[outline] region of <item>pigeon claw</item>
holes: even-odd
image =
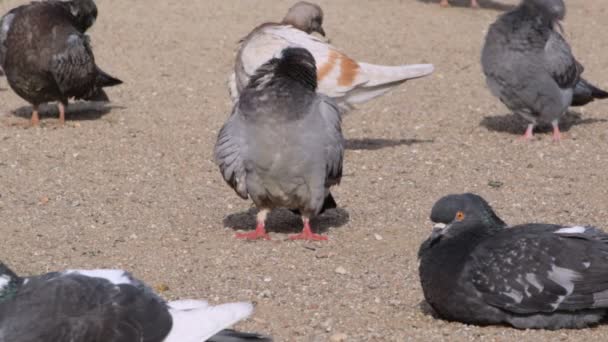
[[[318,241],[327,241],[329,237],[322,235],[316,234],[311,231],[310,225],[306,222],[302,231],[302,233],[294,235],[289,236],[290,241],[291,240],[299,240]]]
[[[235,238],[239,239],[250,240],[271,240],[270,236],[265,232],[265,229],[263,225],[258,225],[255,230],[255,231],[247,233],[239,233],[235,234]]]

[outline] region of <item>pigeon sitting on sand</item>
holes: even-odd
[[[102,71],[96,64],[88,37],[84,32],[92,26],[97,16],[97,8],[93,0],[83,0],[61,1],[52,1],[36,2],[16,8],[4,16],[0,28],[0,60],[10,86],[18,95],[33,105],[31,121],[34,126],[39,123],[38,109],[40,104],[52,101],[58,101],[60,123],[65,122],[65,110],[70,98],[98,101],[108,101],[108,97],[102,88],[120,84],[123,82]]]
[[[484,199],[473,194],[443,196],[434,206],[431,213],[431,220],[436,223],[431,235],[422,245],[419,252],[420,264],[419,272],[425,299],[442,318],[469,324],[485,325],[506,324],[523,329],[537,328],[542,329],[583,328],[597,323],[604,318],[608,309],[608,235],[597,228],[585,226],[567,226],[548,224],[525,224],[508,228]]]
[[[317,91],[336,100],[342,109],[347,110],[358,104],[366,102],[387,92],[408,80],[423,77],[431,74],[434,69],[432,64],[424,64],[393,66],[384,66],[358,62],[343,53],[325,41],[311,34],[313,31],[325,35],[322,25],[323,21],[323,12],[319,6],[306,2],[299,2],[291,8],[281,23],[266,23],[257,27],[240,42],[236,58],[235,69],[229,80],[229,85],[232,99],[234,103],[255,71],[279,52],[289,46],[296,46],[304,48],[311,52],[316,61],[318,86]]]
[[[553,127],[553,140],[560,141],[559,119],[567,112],[568,107],[584,105],[596,99],[608,98],[608,93],[592,85],[580,77],[584,68],[574,57],[568,44],[557,29],[561,30],[560,21],[564,19],[566,10],[563,0],[523,0],[520,5],[513,10],[503,15],[490,27],[482,53],[481,61],[489,89],[513,112],[523,117],[530,122],[523,139],[532,140],[534,127],[540,122],[551,123]]]
[[[212,306],[202,300],[185,300],[166,302],[156,295],[153,290],[127,272],[120,270],[70,270],[29,277],[19,277],[4,264],[0,262],[0,334],[0,341],[39,342],[53,341],[122,342],[142,341],[151,342],[196,342],[211,341],[220,342],[271,341],[271,339],[257,334],[240,333],[233,330],[222,330],[251,315],[253,308],[250,303],[234,303]]]
[[[293,239],[327,240],[326,236],[312,233],[309,220],[312,216],[320,214],[324,209],[335,207],[336,203],[329,191],[330,187],[339,183],[341,178],[344,147],[339,109],[331,98],[315,92],[317,84],[315,61],[310,52],[302,48],[285,48],[279,55],[260,67],[251,78],[248,85],[243,89],[230,117],[220,131],[215,148],[215,159],[226,182],[244,199],[251,198],[260,211],[257,217],[257,226],[254,232],[247,234],[237,234],[237,238],[254,239],[269,239],[265,229],[266,216],[271,209],[281,207],[298,210],[302,216],[304,227],[302,234],[289,237]]]

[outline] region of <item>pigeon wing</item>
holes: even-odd
[[[68,36],[65,47],[60,53],[54,55],[51,62],[51,72],[59,88],[63,94],[70,94],[74,92],[85,94],[94,84],[97,69],[95,65],[93,54],[87,36],[82,34],[74,33]]]
[[[472,255],[473,261],[466,272],[483,299],[488,304],[514,313],[525,314],[563,310],[577,310],[590,308],[604,300],[603,305],[608,307],[608,295],[602,293],[608,291],[608,264],[604,261],[608,254],[608,247],[606,235],[593,228],[583,227],[566,227],[546,225],[527,225],[523,227],[515,227],[500,233],[486,243],[479,246]]]
[[[222,128],[219,133],[215,148],[215,159],[216,163],[219,167],[225,181],[235,190],[238,195],[244,199],[248,199],[248,193],[245,180],[246,175],[242,155],[246,144],[244,138],[245,131],[243,119],[239,114],[238,103],[234,108],[233,112],[228,120]]]
[[[344,141],[341,129],[341,120],[340,111],[335,101],[325,96],[319,95],[318,110],[323,120],[324,127],[326,132],[324,148],[325,150],[327,172],[326,175],[326,188],[339,183],[342,176],[342,170],[344,151]]]
[[[545,68],[550,73],[553,78],[562,89],[573,88],[578,82],[581,75],[584,69],[582,65],[575,59],[568,44],[559,32],[551,31],[544,50]]]

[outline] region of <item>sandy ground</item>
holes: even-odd
[[[448,193],[474,191],[487,198],[505,220],[513,224],[535,221],[590,224],[607,228],[608,102],[592,104],[570,115],[564,125],[569,138],[556,145],[547,132],[528,145],[514,142],[526,125],[512,115],[486,90],[478,59],[487,26],[513,1],[479,3],[486,8],[471,11],[462,0],[449,9],[440,9],[436,1],[400,0],[349,1],[343,0],[319,1],[326,13],[325,29],[334,44],[359,60],[387,64],[433,62],[438,70],[433,76],[405,84],[392,93],[362,107],[345,118],[343,127],[348,143],[342,184],[333,192],[341,208],[312,222],[331,237],[328,243],[285,242],[286,234],[302,229],[298,218],[281,210],[271,216],[269,225],[275,241],[250,243],[235,240],[233,227],[250,229],[255,225],[250,202],[239,199],[223,181],[211,157],[217,133],[231,109],[225,81],[233,63],[233,51],[237,40],[262,21],[280,19],[292,1],[247,0],[166,1],[154,0],[99,0],[100,16],[91,34],[98,65],[125,81],[124,85],[108,90],[113,102],[110,107],[72,106],[66,127],[57,129],[56,110],[51,106],[41,128],[23,129],[31,108],[10,90],[0,90],[0,258],[25,275],[67,268],[124,267],[163,291],[165,298],[206,298],[213,302],[242,300],[256,302],[256,314],[237,328],[269,333],[279,341],[324,341],[346,333],[348,341],[461,340],[465,339],[539,341],[607,339],[608,326],[576,331],[519,331],[507,328],[480,328],[436,320],[424,309],[417,271],[416,250],[430,232],[429,211],[435,200]],[[586,65],[586,78],[608,89],[608,41],[604,0],[570,0],[565,28],[576,55]],[[8,0],[0,3],[2,12],[25,1]],[[6,80],[0,79],[0,88],[7,88]]]

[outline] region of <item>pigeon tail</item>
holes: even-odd
[[[362,73],[366,76],[369,81],[350,91],[345,97],[346,102],[350,105],[361,104],[384,94],[393,88],[408,80],[428,76],[435,70],[433,64],[419,64],[396,66],[385,66],[363,63],[359,63]]]
[[[205,301],[188,300],[168,302],[169,310],[172,317],[173,325],[169,335],[165,338],[164,342],[198,342],[205,341],[226,328],[249,316],[253,310],[253,306],[249,303],[232,303],[215,306],[211,306]]]
[[[272,338],[258,334],[254,333],[250,333],[240,332],[230,329],[226,329],[221,331],[217,334],[213,336],[205,342],[249,342],[247,341],[256,342],[273,342]]]
[[[98,68],[97,69],[97,73],[98,73],[96,81],[96,86],[101,88],[102,87],[109,87],[119,85],[123,83],[123,81],[112,76],[108,74],[102,70]]]
[[[587,104],[597,99],[604,99],[608,98],[608,92],[598,88],[581,78],[574,88],[574,92],[572,101],[571,106],[582,106]]]

